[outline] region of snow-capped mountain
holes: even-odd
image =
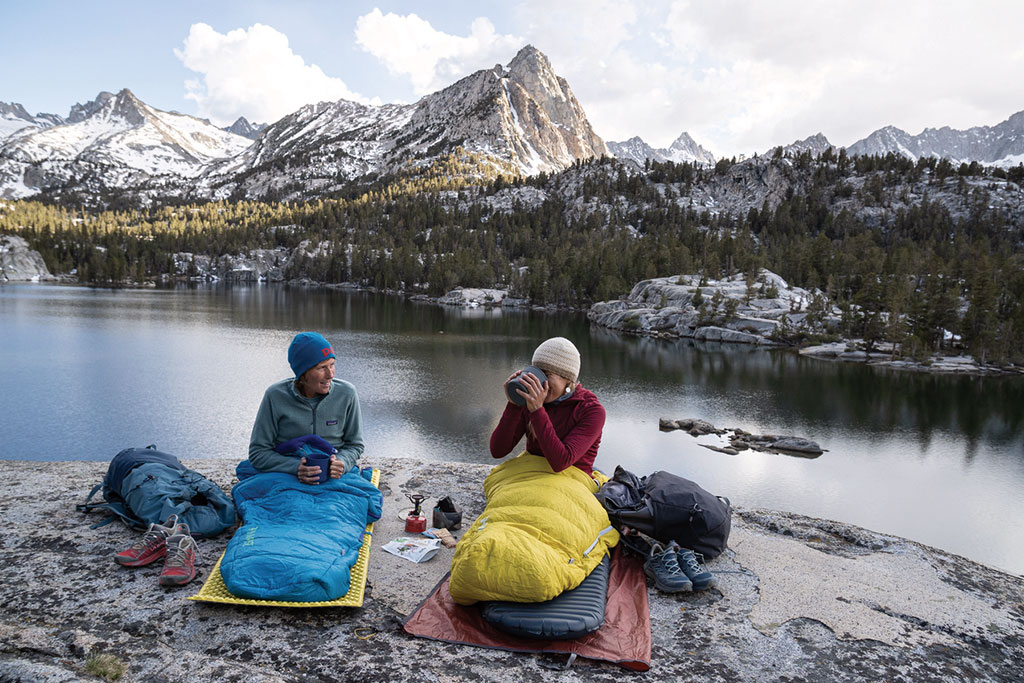
[[[31,116],[20,103],[0,103],[0,140],[27,128],[40,129],[64,123],[64,119],[58,115],[41,113]]]
[[[21,105],[0,103],[0,198],[20,198],[41,194],[50,198],[72,197],[74,201],[102,203],[125,197],[146,200],[169,198],[198,200],[244,196],[252,198],[301,198],[342,190],[353,181],[366,181],[431,164],[458,149],[471,168],[484,172],[488,166],[507,172],[527,175],[565,170],[576,161],[609,154],[641,164],[648,160],[714,165],[717,159],[684,132],[667,148],[654,149],[639,137],[607,145],[594,131],[567,82],[555,74],[548,59],[533,46],[526,46],[506,65],[480,70],[412,104],[366,105],[345,100],[307,105],[270,125],[252,124],[242,117],[225,131],[196,117],[158,110],[138,100],[131,92],[101,93],[95,100],[73,106],[67,118],[45,114],[29,115]],[[849,153],[884,153],[892,150],[908,156],[940,155],[963,161],[1014,165],[1024,160],[1024,115],[1022,111],[999,125],[961,131],[928,129],[916,137],[894,128],[885,128],[850,147]],[[786,152],[822,152],[832,146],[819,134],[783,148]]]
[[[477,72],[436,93],[423,98],[418,104],[408,125],[413,138],[409,145],[428,149],[436,145],[447,147],[461,146],[469,151],[496,157],[513,165],[526,174],[563,170],[578,160],[609,154],[605,143],[593,130],[583,110],[566,81],[555,74],[546,56],[529,44],[505,67],[497,65],[492,69]]]
[[[687,132],[683,132],[668,148],[653,148],[641,138],[636,136],[624,142],[609,142],[608,147],[614,156],[620,159],[629,159],[640,165],[644,164],[647,159],[658,162],[693,163],[710,166],[715,164],[716,160],[713,154],[695,142]]]
[[[25,197],[50,188],[80,185],[89,181],[84,190],[123,189],[141,186],[155,177],[168,176],[185,180],[199,175],[209,164],[220,159],[234,157],[251,144],[250,140],[221,130],[214,125],[191,116],[161,111],[146,105],[126,89],[115,95],[104,91],[92,102],[74,105],[65,123],[42,129],[25,128],[12,134],[0,143],[0,197],[11,198]]]
[[[221,129],[226,131],[249,139],[254,140],[263,129],[267,127],[267,123],[250,123],[244,116],[238,118],[232,125]]]
[[[922,157],[945,157],[956,163],[976,161],[988,165],[1013,166],[1024,162],[1024,110],[1011,116],[1005,121],[991,127],[981,126],[960,131],[945,127],[937,129],[927,128],[918,135],[912,135],[896,127],[888,126],[849,146],[846,151],[851,155],[872,155],[893,152],[915,160]]]
[[[529,174],[562,170],[577,160],[609,154],[604,142],[593,130],[567,82],[555,74],[548,59],[532,46],[525,46],[508,65],[481,70],[413,104],[366,105],[344,100],[308,105],[262,129],[240,118],[226,132],[201,119],[151,108],[125,89],[116,95],[102,93],[94,101],[74,106],[65,122],[44,130],[24,127],[0,143],[0,197],[19,198],[42,192],[57,195],[68,192],[125,192],[132,195],[189,197],[196,199],[244,195],[252,197],[309,195],[339,189],[355,179],[370,179],[415,165],[424,165],[459,148],[506,172]]]
[[[478,71],[412,104],[365,105],[345,100],[306,106],[267,127],[252,146],[237,159],[214,165],[208,174],[209,188],[218,197],[241,191],[252,197],[299,184],[308,191],[331,191],[354,179],[396,172],[410,163],[424,164],[459,147],[509,171],[526,174],[564,170],[575,161],[609,153],[603,141],[594,132],[567,82],[555,74],[547,58],[532,46],[526,46],[506,65]]]
[[[252,145],[236,157],[215,163],[207,169],[204,180],[211,194],[221,198],[240,191],[249,196],[258,197],[296,185],[308,192],[327,192],[341,187],[351,180],[380,172],[385,156],[411,115],[414,105],[366,105],[346,100],[306,105],[265,128]]]

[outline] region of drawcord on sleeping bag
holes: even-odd
[[[614,526],[608,526],[599,532],[595,539],[588,548],[584,551],[583,556],[585,557],[589,556],[590,552],[593,550],[600,540],[602,536],[614,530]]]

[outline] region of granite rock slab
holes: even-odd
[[[74,510],[105,471],[107,463],[0,461],[4,486],[0,512],[0,681],[98,681],[85,671],[90,657],[111,653],[127,666],[121,681],[554,681],[621,681],[626,672],[615,665],[578,660],[567,672],[554,670],[563,660],[413,638],[401,630],[402,621],[446,574],[454,550],[444,549],[432,561],[418,565],[380,550],[383,544],[405,532],[398,513],[409,506],[406,493],[422,493],[430,504],[449,494],[463,510],[465,529],[483,510],[482,482],[491,465],[367,459],[362,463],[380,468],[385,513],[374,529],[366,600],[361,608],[298,609],[245,607],[191,602],[232,533],[200,541],[199,579],[182,589],[158,587],[159,564],[130,570],[116,565],[110,556],[138,539],[138,534],[117,523],[90,530],[98,512],[87,516]],[[649,680],[762,681],[771,680],[875,681],[1020,680],[1024,667],[1024,579],[936,549],[849,525],[786,513],[737,507],[728,551],[707,565],[720,579],[717,588],[701,593],[665,595],[649,587],[653,647]],[[185,461],[229,491],[235,463],[222,460]]]

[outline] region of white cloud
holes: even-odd
[[[355,34],[357,43],[362,49],[380,59],[392,74],[409,78],[416,94],[423,95],[445,87],[464,76],[497,63],[507,63],[524,43],[522,38],[512,35],[498,35],[490,20],[480,17],[472,20],[468,36],[456,36],[437,30],[427,21],[414,14],[402,15],[392,13],[384,14],[377,8],[357,19]]]
[[[835,144],[847,145],[890,123],[916,135],[925,127],[992,125],[1024,107],[1024,56],[1018,28],[1024,24],[1024,4],[984,0],[971,3],[949,0],[834,0],[811,2],[804,0],[720,0],[713,3],[700,0],[569,0],[555,4],[547,0],[523,0],[515,9],[518,25],[527,27],[526,38],[549,56],[556,71],[567,79],[598,134],[610,141],[640,135],[655,146],[666,146],[684,130],[718,155],[760,152],[822,131]]]
[[[202,75],[201,79],[192,79],[185,82],[187,99],[196,101],[199,116],[208,118],[219,126],[229,125],[241,115],[253,122],[273,122],[309,103],[346,99],[368,103],[367,98],[352,92],[341,79],[327,76],[318,66],[305,64],[303,58],[292,51],[286,36],[270,26],[256,24],[246,29],[237,29],[221,34],[205,23],[192,24],[182,49],[173,52],[187,68]]]
[[[625,0],[562,0],[558,2],[547,0],[525,0],[515,9],[518,20],[528,27],[529,41],[550,57],[560,74],[583,73],[602,69],[612,63],[617,48],[632,37],[637,30],[638,14],[635,3]]]
[[[1024,106],[1024,55],[1015,54],[1020,44],[1018,27],[1024,24],[1024,4],[983,1],[972,3],[911,0],[895,3],[878,0],[835,0],[810,4],[802,0],[776,0],[770,3],[727,0],[709,4],[677,0],[669,7],[665,24],[676,50],[690,60],[675,95],[681,101],[696,98],[718,102],[717,111],[702,110],[697,117],[687,116],[693,129],[706,131],[728,153],[759,151],[822,131],[836,144],[848,145],[882,126],[893,124],[915,135],[925,127],[991,125]]]

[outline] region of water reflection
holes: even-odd
[[[759,419],[797,425],[854,425],[873,434],[912,431],[926,447],[934,432],[958,432],[972,451],[980,441],[1004,445],[1020,441],[1024,411],[1019,410],[1024,393],[1019,378],[944,376],[867,367],[805,358],[785,350],[765,351],[746,346],[620,337],[597,327],[590,331],[590,346],[587,360],[600,363],[600,374],[610,378],[621,377],[654,383],[670,381],[682,386],[697,386],[731,403],[734,396],[745,400],[753,396],[771,394],[771,402],[747,406]]]

